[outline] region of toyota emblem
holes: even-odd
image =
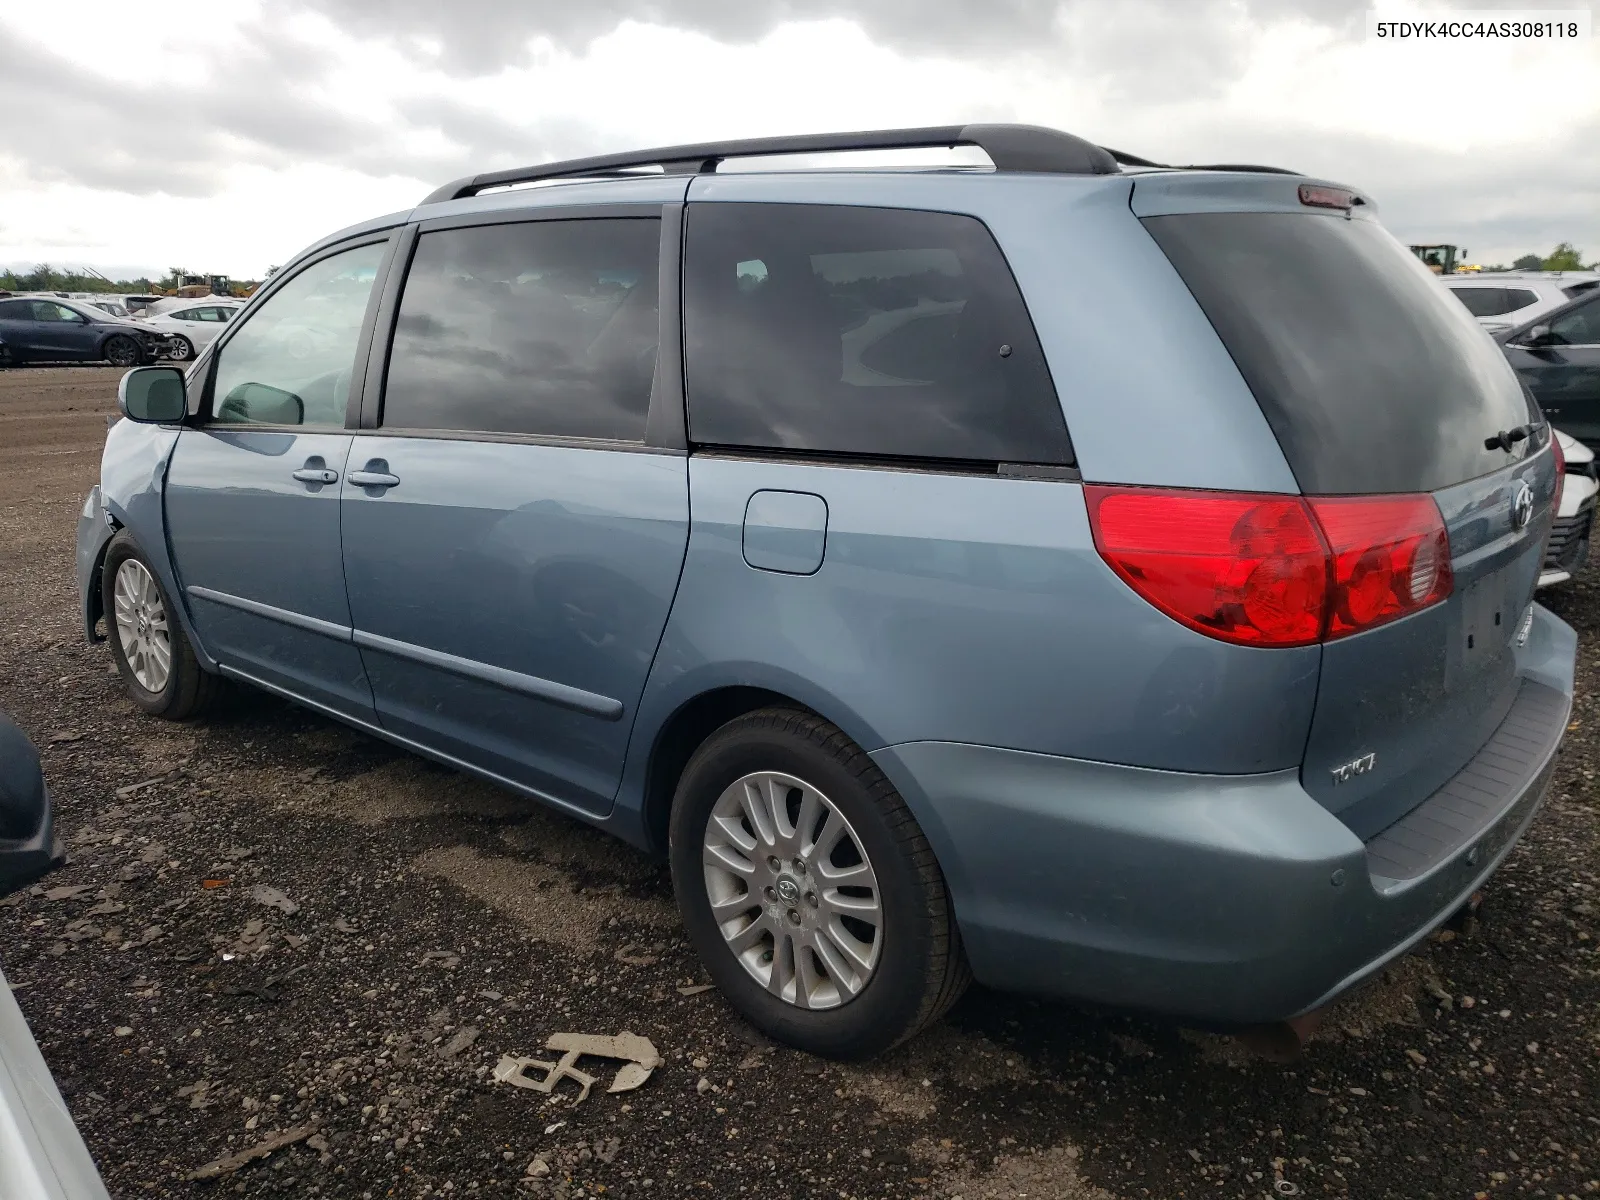
[[[1533,515],[1533,491],[1525,480],[1518,484],[1511,506],[1511,520],[1513,529],[1520,530],[1528,525]]]

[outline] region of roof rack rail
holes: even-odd
[[[987,153],[997,171],[1087,175],[1117,174],[1120,169],[1114,154],[1072,134],[1037,126],[1006,124],[973,124],[846,133],[783,136],[685,145],[568,160],[470,176],[448,183],[428,195],[422,204],[465,198],[491,188],[569,177],[615,174],[637,168],[660,166],[668,173],[714,173],[719,163],[729,158],[850,151],[975,146]]]
[[[1121,165],[1157,169],[1180,170],[1196,170],[1280,174],[1297,176],[1304,173],[1284,168],[1252,164],[1192,164],[1176,165],[1160,163],[1106,147],[1107,152]]]

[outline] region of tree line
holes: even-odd
[[[160,278],[145,277],[114,280],[92,270],[58,269],[46,263],[39,263],[31,271],[21,272],[11,268],[0,271],[0,290],[16,292],[74,292],[120,294],[145,294],[154,287],[170,292],[182,285],[185,277],[196,274],[183,267],[172,267]]]
[[[1569,242],[1561,242],[1549,255],[1543,256],[1533,253],[1519,257],[1508,267],[1501,265],[1484,265],[1481,269],[1485,272],[1516,270],[1575,271],[1582,270],[1600,271],[1600,260],[1584,266],[1582,253]]]

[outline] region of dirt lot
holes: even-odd
[[[1600,588],[1583,580],[1549,601],[1584,634],[1578,709],[1547,808],[1490,890],[1478,928],[1443,935],[1337,1011],[1301,1063],[1287,1069],[1246,1058],[1230,1042],[1147,1021],[972,991],[940,1028],[870,1068],[842,1068],[764,1043],[709,990],[679,931],[664,867],[592,831],[273,699],[242,694],[206,722],[178,727],[140,716],[122,697],[106,648],[82,643],[73,579],[73,521],[95,476],[116,373],[89,368],[0,371],[0,702],[40,744],[71,858],[64,870],[0,907],[0,958],[112,1191],[121,1196],[253,1193],[371,1197],[440,1195],[1070,1198],[1580,1196],[1600,1192],[1600,829],[1593,691]],[[533,1054],[554,1031],[627,1031],[651,1037],[667,1061],[639,1092],[606,1095],[609,1070],[583,1105],[495,1083],[489,1073],[502,1053]],[[201,1165],[312,1125],[303,1141],[212,1182],[187,1179]],[[251,898],[261,884],[290,900],[276,909]]]

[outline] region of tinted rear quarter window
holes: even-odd
[[[691,439],[705,444],[870,456],[1066,464],[1072,461],[1065,423],[1028,312],[1000,250],[984,225],[969,216],[917,211],[812,205],[704,203],[689,207],[685,268],[685,346]]]
[[[1501,468],[1530,452],[1533,439],[1519,443],[1512,454],[1485,448],[1485,438],[1530,421],[1533,412],[1505,357],[1465,308],[1442,293],[1436,278],[1373,220],[1293,213],[1201,213],[1143,218],[1145,225],[1195,296],[1256,397],[1303,491],[1320,494],[1430,492]]]
[[[1461,286],[1450,288],[1451,292],[1466,308],[1475,317],[1491,317],[1503,314],[1518,306],[1511,301],[1507,289],[1500,287]]]
[[[385,390],[382,424],[387,427],[643,441],[658,343],[660,221],[653,218],[603,218],[486,225],[423,233],[419,238],[399,307]]]

